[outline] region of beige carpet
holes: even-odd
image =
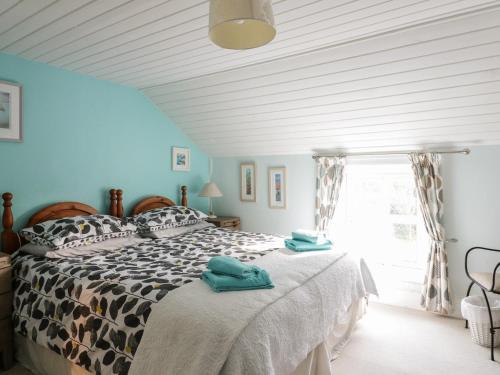
[[[359,323],[350,341],[339,358],[333,364],[333,371],[335,375],[460,375],[500,375],[500,347],[496,351],[497,362],[489,361],[489,349],[478,346],[471,341],[469,333],[464,327],[462,320],[445,318],[419,311],[371,303],[367,314]]]
[[[500,350],[495,351],[499,361],[495,363],[489,360],[489,350],[472,343],[468,331],[463,328],[463,321],[439,317],[434,315],[418,311],[372,303],[369,307],[368,313],[359,323],[350,341],[339,358],[333,364],[334,375],[491,375],[500,375]],[[6,375],[29,375],[29,372],[19,366],[4,373]]]

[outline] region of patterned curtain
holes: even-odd
[[[324,232],[326,231],[335,211],[344,174],[345,161],[345,157],[321,157],[316,160],[316,193],[315,218],[316,230]]]
[[[445,230],[441,223],[443,214],[443,180],[439,173],[440,159],[440,155],[427,153],[428,154],[413,154],[409,155],[412,164],[421,211],[424,219],[425,226],[431,241],[430,251],[427,264],[425,280],[422,291],[421,302],[422,307],[429,311],[445,315],[449,314],[451,303],[449,289],[447,258],[445,247]]]

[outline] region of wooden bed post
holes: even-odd
[[[121,189],[118,189],[116,192],[117,199],[116,200],[116,216],[120,218],[124,217],[122,197],[123,193]]]
[[[117,193],[115,189],[112,189],[109,191],[110,195],[110,207],[109,211],[110,215],[117,217]]]
[[[16,233],[12,230],[14,223],[14,219],[11,207],[12,207],[12,203],[13,195],[12,193],[7,192],[2,195],[4,209],[2,219],[3,230],[1,234],[1,243],[2,251],[6,253],[10,254],[19,248],[20,244],[19,240]]]
[[[181,204],[182,206],[187,207],[187,186],[181,186]]]

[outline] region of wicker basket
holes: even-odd
[[[483,296],[471,296],[463,299],[461,305],[462,316],[469,321],[470,330],[473,342],[482,346],[491,347],[491,337],[489,316],[485,301]],[[500,296],[494,295],[489,295],[488,298],[490,303],[494,326],[496,327],[500,326]],[[500,343],[500,331],[495,334],[494,345],[496,348]]]

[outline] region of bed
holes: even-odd
[[[115,248],[101,248],[92,252],[51,259],[16,251],[20,244],[12,228],[11,196],[4,196],[4,206],[2,242],[3,249],[14,251],[14,322],[16,358],[36,374],[142,374],[146,373],[171,374],[330,374],[331,353],[343,344],[363,311],[365,298],[370,289],[368,272],[360,267],[359,261],[339,251],[302,255],[293,254],[283,249],[283,238],[266,234],[231,231],[208,226],[173,237],[160,239],[136,238],[121,243]],[[224,293],[213,293],[199,278],[210,258],[217,255],[226,255],[257,264],[268,270],[277,286],[273,290]],[[50,219],[97,213],[93,207],[77,202],[63,202],[44,208],[30,219],[28,226]],[[173,205],[173,201],[165,197],[155,196],[139,201],[132,210],[133,214]],[[110,214],[123,217],[122,194],[121,189],[110,192]],[[181,204],[187,207],[187,190],[183,186]]]

